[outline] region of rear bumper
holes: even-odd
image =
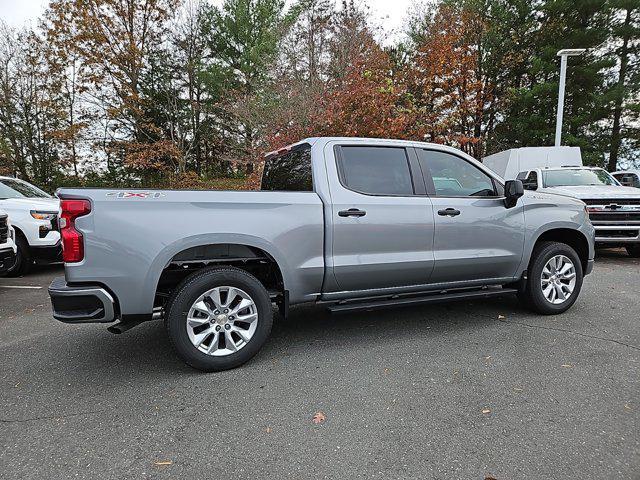
[[[5,273],[14,264],[15,260],[15,253],[12,247],[8,248],[4,248],[0,250],[0,274]]]
[[[65,323],[109,323],[117,320],[117,304],[112,294],[100,286],[69,286],[63,277],[56,277],[48,288],[52,304],[54,318]]]

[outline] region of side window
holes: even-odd
[[[311,150],[310,146],[305,144],[283,155],[268,158],[265,162],[262,179],[261,188],[262,191],[298,191],[309,192],[313,191],[311,156]]]
[[[640,188],[640,179],[637,174],[629,173],[627,174],[615,174],[614,177],[624,186],[636,187]]]
[[[493,197],[497,195],[493,179],[475,166],[463,159],[453,154],[431,150],[418,150],[418,156],[424,172],[429,172],[433,181],[436,195],[447,197],[461,197],[468,196]]]
[[[520,172],[516,178],[522,181],[524,189],[531,190],[537,190],[538,186],[538,180],[536,171],[529,172]]]
[[[361,193],[377,195],[413,195],[414,193],[406,150],[399,147],[377,147],[343,146],[339,147],[338,168],[341,181],[345,187]]]

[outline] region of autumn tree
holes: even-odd
[[[162,137],[162,133],[145,114],[144,98],[141,93],[141,82],[146,69],[150,67],[149,60],[151,53],[159,48],[167,29],[168,20],[174,15],[178,4],[178,0],[53,0],[48,13],[53,28],[49,32],[51,37],[64,46],[71,58],[77,59],[82,63],[86,76],[83,80],[90,84],[93,90],[93,96],[99,103],[106,125],[103,142],[108,168],[117,168],[113,157],[123,159],[125,164],[152,175],[159,170],[176,163],[181,151],[169,140]]]
[[[43,41],[36,31],[15,32],[4,25],[0,25],[0,141],[3,169],[47,188],[51,187],[60,169],[58,140],[53,133],[61,128],[62,108],[59,91],[56,85],[52,83],[51,76],[46,64],[41,61],[44,54]]]
[[[410,95],[412,112],[415,118],[411,133],[412,137],[434,142],[454,144],[477,158],[481,158],[494,111],[493,104],[495,100],[494,86],[485,72],[481,38],[485,34],[486,22],[472,9],[441,5],[413,31],[415,50],[414,58],[408,65],[406,74],[408,91]]]

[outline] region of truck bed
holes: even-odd
[[[308,292],[304,298],[291,298],[292,303],[314,300],[321,290],[324,273],[324,234],[323,203],[316,193],[309,192],[130,190],[97,189],[61,189],[57,194],[63,199],[89,199],[92,205],[91,213],[76,220],[76,228],[84,235],[85,255],[83,262],[65,265],[66,281],[71,284],[95,283],[97,279],[113,293],[128,310],[120,313],[128,315],[146,314],[152,310],[155,291],[162,273],[175,256],[188,249],[203,244],[239,244],[258,249],[275,259],[281,269],[284,283],[296,292]]]

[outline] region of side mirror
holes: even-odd
[[[517,200],[524,195],[524,189],[523,184],[521,180],[510,180],[505,183],[505,204],[506,208],[512,208],[517,204]]]

